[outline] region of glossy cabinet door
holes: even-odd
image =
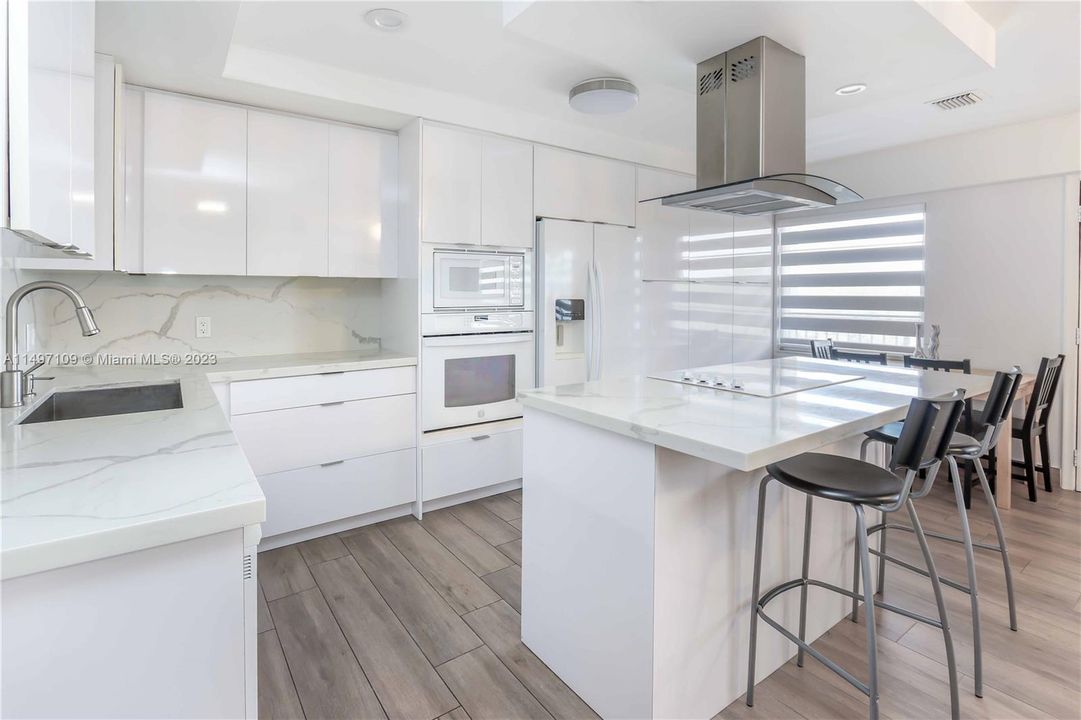
[[[34,2],[11,0],[7,5],[7,48],[8,136],[10,205],[10,227],[32,241],[74,252],[91,253],[93,249],[94,197],[94,4],[82,2]]]
[[[645,310],[643,293],[645,285],[641,281],[640,255],[633,229],[619,226],[594,224],[594,280],[597,286],[595,295],[598,299],[595,315],[594,349],[599,355],[600,380],[640,374],[648,369],[648,351],[644,343],[643,323]]]
[[[482,171],[483,137],[479,134],[436,125],[425,125],[422,132],[421,227],[422,242],[445,244],[481,244]]]
[[[285,276],[326,276],[328,271],[328,223],[329,127],[326,123],[251,110],[248,114],[247,271],[248,275]]]
[[[246,227],[246,111],[240,108],[176,95],[146,91],[143,98],[143,137],[142,272],[219,275],[244,275],[246,268],[245,239]]]
[[[339,277],[395,277],[397,272],[397,139],[395,135],[346,126],[329,125],[329,188],[328,275]]]
[[[535,218],[533,212],[533,146],[529,143],[492,136],[484,136],[482,141],[481,204],[481,240],[483,244],[496,246],[533,247]]]
[[[557,218],[631,226],[635,225],[636,186],[635,167],[629,163],[545,146],[534,146],[534,211],[538,217]]]
[[[658,197],[694,189],[694,178],[688,175],[638,166],[637,171],[637,195],[638,199],[636,231],[641,251],[642,280],[651,281],[686,281],[688,276],[688,252],[689,214],[696,211],[662,206]]]

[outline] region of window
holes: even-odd
[[[777,217],[777,230],[780,246],[778,345],[781,350],[806,350],[810,340],[831,338],[837,346],[902,353],[912,352],[915,345],[915,324],[924,321],[924,206],[916,206],[857,212],[832,212],[805,217]]]

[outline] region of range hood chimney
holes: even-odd
[[[764,215],[833,205],[863,198],[839,183],[805,173],[806,163],[805,58],[763,35],[697,65],[697,190],[664,197],[662,205],[744,215]]]

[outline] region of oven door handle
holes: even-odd
[[[424,337],[422,343],[423,347],[455,347],[533,342],[533,332],[525,332],[523,333],[506,333]]]

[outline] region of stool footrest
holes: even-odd
[[[884,559],[906,569],[923,576],[929,578],[930,574],[925,570],[905,561],[890,555],[881,552],[876,549],[870,548],[868,550],[870,554]],[[964,593],[971,594],[971,589],[967,586],[945,577],[939,576],[939,580],[941,583]]]
[[[914,530],[908,525],[888,523],[876,525],[868,530],[869,534],[885,529],[895,530],[902,530],[913,534]],[[959,537],[945,535],[940,533],[924,530],[924,535],[928,537],[960,544],[964,544],[964,539]],[[976,542],[972,542],[972,547],[1002,553],[1003,551],[1000,546]]]

